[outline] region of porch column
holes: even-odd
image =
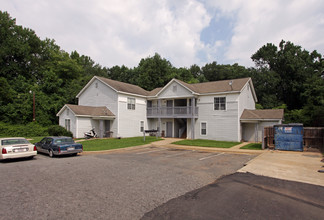
[[[195,128],[194,124],[195,120],[194,116],[195,104],[195,99],[196,98],[192,97],[191,102],[191,139],[195,139]]]
[[[161,118],[160,117],[162,112],[160,111],[162,111],[161,108],[161,100],[159,99],[157,104],[158,106],[157,114],[158,116],[158,136],[161,137]]]
[[[104,121],[103,120],[99,120],[99,138],[103,138],[104,134],[103,136],[104,132]]]

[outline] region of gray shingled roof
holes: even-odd
[[[148,96],[149,94],[149,92],[138,86],[131,84],[118,81],[109,79],[102,77],[96,77],[112,87],[116,90],[122,92],[130,93],[144,96]]]
[[[245,109],[242,114],[241,117],[241,119],[247,120],[251,119],[255,120],[256,119],[283,119],[284,115],[284,110],[282,109],[273,109],[255,110],[249,110]]]
[[[237,91],[241,91],[244,86],[250,79],[251,78],[240,78],[242,79],[225,80],[209,82],[202,83],[190,84],[184,82],[180,80],[176,80],[178,81],[192,91],[201,94],[211,93],[226,92]],[[230,82],[232,82],[232,86],[230,86]]]
[[[74,115],[83,116],[89,116],[100,117],[115,116],[108,108],[104,106],[100,107],[84,106],[79,105],[65,104],[76,114]]]
[[[192,91],[199,94],[213,93],[224,92],[241,91],[244,86],[251,78],[240,78],[242,79],[225,80],[193,84],[189,84],[177,79],[175,80],[177,81]],[[145,96],[154,96],[164,88],[157,88],[151,91],[147,91],[144,89],[138,86],[127,83],[122,82],[101,77],[96,77],[107,84],[116,90],[122,92],[130,93]],[[232,82],[232,86],[230,86],[230,82]]]

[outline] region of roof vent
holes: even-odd
[[[231,85],[231,90],[233,90],[232,86],[233,82],[232,79],[229,83],[230,87]]]

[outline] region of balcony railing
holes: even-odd
[[[192,111],[192,107],[190,106],[183,106],[179,107],[148,107],[147,110],[147,117],[150,118],[159,118],[157,117],[164,118],[187,118],[198,117],[198,107],[194,107],[193,112]]]

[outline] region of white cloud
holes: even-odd
[[[136,66],[142,58],[152,55],[156,52],[167,59],[175,66],[189,66],[193,64],[204,65],[208,62],[216,61],[220,63],[232,63],[237,62],[242,65],[253,66],[250,56],[267,43],[273,43],[277,45],[282,39],[291,41],[310,51],[316,49],[322,54],[324,50],[324,1],[318,0],[273,0],[269,1],[257,0],[249,0],[245,1],[237,0],[162,0],[158,1],[144,0],[91,0],[58,0],[54,1],[46,0],[3,0],[0,6],[0,10],[9,12],[12,17],[17,18],[17,23],[34,30],[43,39],[47,37],[55,40],[60,47],[68,52],[76,50],[81,54],[89,56],[96,62],[104,66],[110,67],[116,65]],[[200,40],[200,33],[207,27],[212,19],[219,21],[221,17],[234,23],[229,25],[232,31],[226,30],[228,34],[232,33],[231,39],[216,39],[212,42],[205,43]],[[221,31],[221,27],[217,27],[217,31]]]
[[[194,0],[184,0],[180,1],[164,0],[158,1],[144,0],[140,1],[134,0],[121,1],[117,0],[69,1],[64,0],[50,1],[42,1],[28,0],[21,2],[11,0],[0,6],[0,10],[8,10],[12,17],[17,17],[17,23],[35,30],[37,34],[43,38],[47,37],[55,39],[58,45],[68,52],[75,50],[82,54],[87,55],[104,66],[120,65],[124,64],[131,67],[137,65],[140,59],[152,55],[156,52],[167,58],[176,66],[188,66],[197,62],[196,52],[203,47],[200,41],[200,31],[209,24],[210,18],[205,9],[203,4]]]
[[[224,55],[228,61],[237,62],[242,65],[254,66],[250,58],[252,54],[256,52],[261,47],[267,43],[272,43],[276,45],[282,40],[290,41],[310,51],[317,49],[320,53],[324,53],[324,38],[320,36],[324,36],[324,2],[320,0],[292,0],[288,1],[282,0],[278,0],[264,1],[260,0],[246,1],[230,0],[222,1],[224,0],[212,1],[206,1],[210,7],[214,7],[221,10],[223,16],[235,16],[236,20],[233,31],[233,35],[228,50]]]

